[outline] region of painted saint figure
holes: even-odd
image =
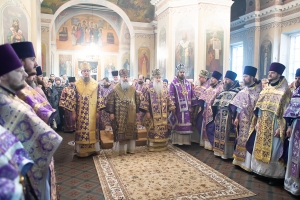
[[[25,38],[24,38],[22,30],[19,27],[19,20],[17,19],[13,19],[13,23],[12,26],[9,31],[7,37],[7,42],[9,43],[13,43],[25,41]]]
[[[142,55],[139,59],[139,74],[141,74],[145,77],[147,77],[147,76],[150,71],[150,65],[149,60],[146,54],[146,51],[144,51],[143,50]]]

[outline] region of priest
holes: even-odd
[[[110,114],[110,118],[112,126],[114,138],[113,149],[113,155],[116,156],[128,153],[135,153],[135,143],[138,138],[138,133],[136,123],[136,115],[139,111],[140,103],[140,97],[137,93],[134,87],[130,86],[128,79],[129,73],[128,69],[122,69],[118,72],[121,78],[120,83],[118,83],[108,97],[106,107],[106,111]]]
[[[161,78],[161,74],[159,69],[153,69],[152,72],[152,76],[154,79],[149,85],[143,93],[141,97],[141,102],[140,109],[147,114],[144,119],[144,124],[147,130],[148,134],[148,147],[149,151],[162,151],[167,149],[169,139],[168,122],[168,116],[170,111],[175,112],[175,106],[170,97],[168,93],[168,88],[164,87]]]
[[[245,66],[243,74],[244,88],[235,96],[231,102],[231,110],[235,117],[234,122],[235,127],[238,131],[236,141],[234,153],[233,158],[234,156],[233,164],[242,168],[247,171],[251,172],[251,155],[246,149],[246,143],[248,139],[250,126],[254,115],[253,111],[257,101],[260,93],[262,89],[262,85],[261,82],[255,79],[257,68],[250,66]]]
[[[74,111],[70,111],[66,109],[63,108],[65,108],[66,99],[70,96],[75,96],[75,77],[68,77],[68,86],[63,88],[60,98],[59,104],[60,108],[61,106],[64,110],[64,119],[63,117],[64,122],[64,126],[63,131],[67,133],[70,133],[75,131],[76,127],[76,119],[75,121],[76,112]]]
[[[201,130],[200,141],[204,141],[199,145],[203,144],[204,148],[208,150],[212,150],[212,146],[214,141],[215,127],[214,121],[213,118],[212,105],[215,99],[220,93],[223,89],[223,85],[221,80],[222,76],[221,72],[215,71],[214,71],[210,79],[210,87],[207,89],[203,91],[199,98],[199,103],[203,112],[199,112],[197,116],[196,121],[198,122],[200,117],[204,117],[201,126]],[[197,126],[199,126],[197,122]]]
[[[255,141],[251,160],[251,170],[257,174],[269,178],[269,184],[272,185],[276,184],[279,180],[285,177],[285,166],[281,163],[280,159],[283,149],[283,142],[285,138],[286,128],[286,123],[283,117],[284,112],[289,104],[291,96],[291,92],[288,86],[288,82],[282,74],[286,67],[280,63],[275,62],[270,65],[268,76],[269,83],[262,91],[254,108],[255,113],[258,117],[257,124],[255,121],[251,121],[257,125],[250,125],[255,128],[255,131],[250,130],[251,132],[248,142],[250,142],[254,135]]]
[[[196,99],[193,92],[191,83],[185,78],[185,73],[186,69],[183,64],[179,64],[176,68],[177,68],[177,75],[170,84],[169,93],[173,102],[174,102],[176,107],[175,114],[170,117],[171,124],[173,125],[172,136],[172,143],[182,145],[191,145],[191,135],[193,131],[192,128],[192,107],[197,105]]]
[[[57,199],[55,178],[53,161],[52,157],[63,139],[41,119],[35,113],[31,107],[17,97],[16,92],[27,86],[25,80],[28,76],[24,69],[23,64],[18,57],[10,44],[0,45],[0,95],[1,102],[0,111],[0,125],[17,137],[24,147],[35,164],[28,173],[30,182],[38,199]]]
[[[18,97],[28,104],[30,106],[31,106],[36,113],[44,122],[48,124],[52,123],[53,120],[57,113],[55,109],[53,109],[49,102],[33,88],[28,84],[27,85],[26,83],[26,87],[16,93]],[[27,42],[12,43],[11,45],[18,56],[23,65],[25,70],[28,75],[26,78],[27,83],[32,79],[32,76],[35,76],[37,72],[36,71],[36,67],[38,66],[36,62],[36,58],[33,46],[34,45],[30,42],[25,41]]]
[[[300,145],[299,147],[300,141],[300,68],[298,68],[295,75],[295,83],[294,81],[295,88],[290,102],[284,114],[284,118],[286,119],[287,125],[287,131],[286,133],[289,138],[290,143],[289,144],[288,159],[286,171],[284,184],[284,188],[292,194],[296,196],[300,196]]]
[[[193,119],[195,120],[195,124],[196,130],[195,128],[191,136],[191,141],[200,144],[200,146],[204,146],[204,142],[201,138],[202,124],[203,118],[202,113],[203,115],[203,106],[199,103],[201,102],[200,98],[201,94],[203,94],[206,89],[209,88],[210,84],[210,79],[208,78],[209,74],[210,73],[206,70],[201,70],[199,76],[199,85],[196,85],[194,89],[194,93],[196,98],[198,102],[194,109],[194,114]],[[199,117],[196,116],[199,114]]]
[[[215,126],[214,142],[213,147],[214,155],[219,156],[223,159],[233,158],[234,144],[236,137],[236,131],[232,122],[233,117],[232,112],[230,108],[230,104],[231,100],[235,97],[240,90],[239,82],[236,79],[237,75],[235,72],[228,70],[225,75],[224,80],[223,90],[216,98],[212,106],[213,113]]]
[[[63,106],[64,109],[76,113],[75,120],[76,120],[75,141],[75,148],[76,156],[81,157],[86,157],[91,155],[95,153],[100,153],[100,119],[100,111],[105,108],[103,98],[101,94],[100,85],[90,75],[91,71],[91,67],[88,62],[84,62],[80,64],[80,68],[82,76],[75,83],[75,91],[72,95],[68,95]]]

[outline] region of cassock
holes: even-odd
[[[75,147],[76,155],[80,157],[85,157],[100,151],[100,143],[99,145],[100,137],[100,115],[97,115],[101,110],[105,108],[103,97],[101,95],[100,85],[94,79],[90,78],[90,82],[86,83],[84,81],[81,77],[75,84],[75,92],[68,96],[65,101],[64,109],[69,110],[71,112],[76,112],[76,119],[75,142]]]
[[[137,114],[137,123],[141,125],[142,125],[143,119],[145,115],[145,113],[141,111],[138,113]],[[143,87],[147,87],[146,84],[139,84],[138,81],[135,85],[136,92],[137,91],[142,92],[143,88]]]
[[[138,138],[138,134],[136,122],[136,115],[139,111],[140,103],[140,97],[133,86],[130,86],[127,90],[123,90],[120,83],[118,83],[108,97],[106,107],[106,111],[110,114],[114,114],[114,120],[111,122],[114,136],[113,153],[115,155],[120,155],[128,153],[134,153],[135,149],[135,142]]]
[[[23,146],[14,135],[5,129],[4,127],[0,126],[0,199],[6,200],[13,199],[17,199],[17,200],[25,198],[22,185],[27,177],[27,172],[32,168],[33,164],[32,160],[26,151]],[[31,188],[26,187],[27,197],[31,196],[28,194]]]
[[[210,86],[210,81],[209,79],[202,85],[198,85],[194,88],[194,92],[196,100],[197,100],[197,106],[195,106],[194,111],[193,110],[194,114],[193,120],[195,120],[195,126],[196,128],[191,135],[191,141],[200,144],[200,146],[204,146],[204,142],[201,137],[202,128],[203,116],[203,107],[202,103],[200,99],[201,94],[203,94],[205,90],[209,88]]]
[[[214,155],[219,156],[224,159],[233,158],[234,144],[236,137],[236,132],[232,123],[233,116],[229,105],[231,101],[240,90],[239,82],[235,80],[233,86],[229,90],[225,90],[218,95],[215,100],[212,106],[213,114],[214,116],[215,130],[213,147]]]
[[[186,145],[190,145],[191,143],[192,125],[191,121],[192,119],[192,106],[196,106],[197,102],[193,92],[192,89],[191,83],[185,79],[181,81],[176,77],[175,76],[172,82],[171,82],[169,90],[169,94],[176,107],[175,116],[171,114],[170,119],[170,120],[173,125],[175,120],[175,126],[173,131],[172,132],[172,143],[181,145],[185,144]]]
[[[51,194],[51,199],[57,199],[56,193],[55,178],[53,166],[53,161],[52,157],[63,139],[41,119],[28,104],[21,100],[12,92],[0,86],[0,99],[1,103],[0,110],[0,124],[18,138],[34,162],[33,166],[28,173],[29,178],[36,195],[40,199],[48,200]]]
[[[249,135],[250,126],[254,115],[253,111],[257,101],[260,93],[262,89],[262,85],[260,81],[260,83],[255,83],[252,85],[243,89],[235,96],[231,102],[231,109],[233,113],[236,112],[238,113],[239,126],[237,127],[238,131],[235,147],[233,158],[234,156],[233,164],[237,165],[246,170],[247,171],[251,171],[251,155],[246,149],[246,143],[248,139]]]
[[[279,81],[273,84],[270,84],[263,89],[260,94],[258,100],[254,109],[258,117],[257,122],[259,125],[256,131],[253,130],[254,124],[251,124],[250,134],[247,146],[247,150],[251,153],[251,150],[248,150],[253,137],[254,139],[254,144],[252,156],[251,161],[251,170],[255,173],[265,177],[274,178],[284,178],[285,172],[285,168],[283,164],[279,160],[282,155],[283,149],[283,144],[285,136],[286,127],[286,123],[283,117],[284,112],[286,109],[290,100],[291,92],[288,86],[287,80],[282,76]],[[274,137],[274,133],[279,127],[280,133],[280,138]],[[253,120],[252,123],[256,123]]]
[[[219,81],[217,85],[213,86],[211,86],[207,89],[200,95],[199,100],[201,107],[204,110],[198,114],[197,119],[202,117],[203,116],[202,124],[197,123],[196,126],[199,130],[200,129],[200,125],[202,130],[201,129],[200,141],[202,141],[203,141],[204,145],[203,143],[204,148],[208,150],[212,150],[212,146],[214,141],[215,127],[214,121],[213,118],[212,105],[215,99],[220,93],[223,89],[223,85],[221,81]],[[195,120],[198,122],[200,120]],[[201,146],[201,142],[200,143]]]
[[[298,196],[300,195],[300,87],[297,88],[297,89],[293,91],[293,94],[289,105],[286,110],[284,114],[284,118],[285,118],[288,125],[292,127],[292,133],[290,139],[289,137],[288,159],[286,171],[284,184],[284,188],[291,193]]]
[[[141,97],[141,102],[140,109],[144,112],[150,112],[151,116],[151,119],[144,118],[144,126],[146,127],[148,134],[148,147],[149,151],[159,151],[166,150],[168,143],[169,139],[168,122],[168,115],[170,111],[175,109],[175,105],[169,96],[167,87],[163,87],[162,95],[158,95],[155,91],[153,87],[153,82],[151,82],[147,88],[143,91],[143,95]]]
[[[111,126],[111,122],[109,118],[109,112],[108,114],[105,110],[101,110],[100,113],[100,117],[101,121],[100,126],[100,130],[105,130],[106,126]],[[102,87],[101,88],[101,96],[103,97],[104,101],[104,105],[106,105],[108,96],[113,90],[114,86],[111,84],[108,88]]]
[[[76,113],[75,111],[71,111],[67,109],[64,109],[64,132],[71,132],[75,131],[76,127],[76,121],[74,117],[75,115],[76,117]],[[69,85],[69,86],[63,88],[60,98],[59,105],[60,107],[65,108],[66,99],[70,96],[74,97],[75,95],[75,87],[70,84]]]

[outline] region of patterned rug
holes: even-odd
[[[161,152],[149,152],[145,146],[136,148],[136,153],[116,157],[112,157],[112,149],[102,150],[100,155],[93,157],[96,168],[105,198],[106,200],[119,199],[208,199],[235,199],[254,196],[255,194],[195,158],[176,147],[169,145],[168,150]]]

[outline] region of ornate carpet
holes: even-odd
[[[106,200],[119,199],[179,199],[235,199],[254,196],[255,194],[195,158],[176,147],[169,145],[168,150],[161,152],[148,152],[146,147],[136,147],[136,154],[129,154],[117,157],[112,157],[112,153],[111,149],[101,150],[100,155],[93,157],[96,168],[105,198]]]

